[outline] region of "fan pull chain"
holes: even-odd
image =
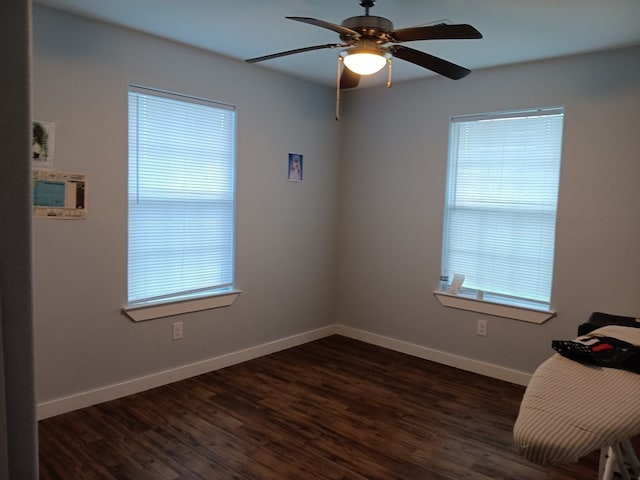
[[[392,62],[390,58],[387,59],[388,73],[387,88],[391,88],[392,84]]]
[[[336,93],[336,113],[335,115],[336,121],[340,121],[340,85],[341,69],[341,65],[343,61],[343,57],[339,55],[338,58],[337,70]]]

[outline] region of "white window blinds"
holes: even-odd
[[[235,140],[235,111],[233,107],[204,100],[135,87],[129,87],[129,164],[128,301],[130,305],[186,299],[228,289],[233,286],[234,264]]]
[[[540,110],[454,118],[451,123],[447,194],[445,206],[445,224],[443,248],[443,271],[450,276],[456,273],[465,274],[464,288],[484,292],[484,298],[516,304],[522,302],[541,308],[548,308],[551,297],[554,257],[556,215],[560,168],[563,119],[563,109],[555,108]]]

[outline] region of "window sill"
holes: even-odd
[[[232,305],[242,291],[237,290],[230,291],[210,296],[168,303],[130,307],[125,307],[121,310],[132,322],[137,322],[166,317],[176,315],[223,307]]]
[[[446,307],[454,308],[481,313],[489,315],[503,317],[532,323],[541,324],[555,316],[556,312],[548,310],[538,310],[517,306],[497,303],[459,295],[454,295],[438,291],[433,292],[440,304]]]

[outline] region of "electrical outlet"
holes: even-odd
[[[172,339],[174,340],[178,340],[183,338],[183,324],[182,320],[177,322],[172,323]]]
[[[484,319],[478,319],[477,322],[477,326],[476,331],[477,335],[482,336],[487,336],[488,332],[488,321]]]

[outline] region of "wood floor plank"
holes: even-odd
[[[39,422],[40,476],[42,480],[74,479],[137,480],[261,479],[344,480],[386,479],[471,480],[596,480],[598,456],[596,451],[576,464],[550,468],[528,463],[513,445],[512,429],[524,391],[523,387],[452,368],[339,336],[331,337],[186,380]]]

